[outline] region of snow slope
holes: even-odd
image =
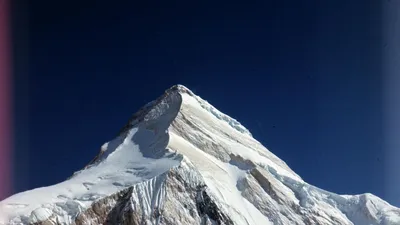
[[[82,170],[77,172],[70,179],[55,185],[36,189],[14,195],[0,202],[0,224],[242,224],[246,225],[259,224],[356,224],[364,225],[375,224],[400,224],[400,210],[370,194],[352,196],[335,194],[320,189],[305,182],[280,159],[254,139],[249,131],[237,121],[221,112],[182,85],[176,85],[166,91],[161,97],[145,106],[136,113],[115,139],[103,145],[99,154]]]

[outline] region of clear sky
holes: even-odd
[[[15,57],[15,125],[14,192],[21,191],[62,181],[87,164],[98,152],[103,143],[113,138],[119,130],[141,106],[162,94],[164,90],[177,83],[183,84],[222,111],[238,120],[251,131],[256,138],[283,160],[306,181],[321,188],[342,194],[372,193],[400,207],[400,200],[386,194],[384,184],[384,136],[382,131],[381,16],[379,1],[366,0],[338,1],[250,1],[245,4],[241,1],[85,1],[26,1],[13,6],[19,11],[14,16],[14,52],[20,52]]]

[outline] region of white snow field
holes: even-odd
[[[242,225],[295,224],[313,224],[400,225],[400,209],[392,206],[372,194],[354,195],[339,195],[322,190],[305,182],[280,159],[254,139],[249,131],[237,121],[222,113],[182,85],[175,85],[166,91],[161,97],[145,106],[136,113],[115,139],[103,145],[99,154],[83,169],[61,183],[16,194],[0,202],[0,224],[181,224],[233,224]]]

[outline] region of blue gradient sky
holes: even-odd
[[[14,33],[19,42],[13,48],[25,54],[16,58],[16,115],[15,192],[60,182],[81,168],[97,154],[102,144],[112,138],[136,110],[174,84],[181,83],[224,112],[242,122],[264,145],[281,158],[306,181],[321,188],[342,194],[372,193],[399,207],[400,199],[388,195],[384,186],[385,168],[382,101],[382,55],[381,8],[377,1],[332,1],[327,2],[290,0],[286,1],[255,1],[244,4],[237,2],[222,3],[203,1],[195,3],[184,1],[112,4],[108,1],[83,1],[78,3],[53,1],[30,2],[15,18],[14,23],[26,28],[15,28]]]

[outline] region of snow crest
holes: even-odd
[[[246,128],[239,122],[235,119],[223,113],[210,104],[205,100],[204,100],[198,96],[197,96],[191,91],[189,89],[182,85],[176,85],[171,88],[171,90],[177,90],[184,94],[187,94],[196,100],[201,107],[212,114],[213,115],[218,119],[224,121],[228,124],[234,129],[244,134],[248,135],[252,138],[252,135],[248,129]]]

